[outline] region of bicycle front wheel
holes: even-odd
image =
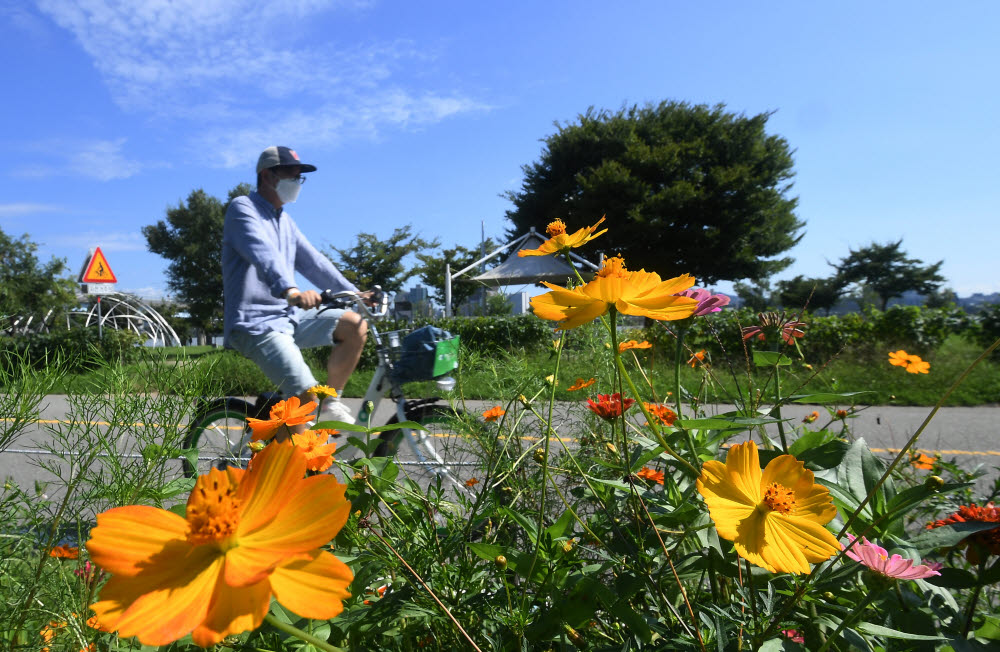
[[[211,403],[197,414],[192,422],[184,441],[184,448],[189,449],[197,449],[197,464],[193,465],[186,457],[184,463],[184,473],[189,477],[206,474],[213,468],[223,469],[227,466],[245,468],[251,457],[249,445],[251,433],[247,419],[253,412],[253,406],[245,401],[238,399],[219,399]]]
[[[438,478],[460,487],[472,487],[478,482],[476,476],[481,465],[480,447],[475,434],[481,424],[461,411],[456,411],[442,403],[417,406],[408,413],[407,419],[421,424],[426,430],[411,430],[412,439],[408,440],[400,430],[387,431],[380,436],[386,444],[380,447],[375,455],[386,456],[394,455],[397,462],[405,473],[425,487],[434,482]],[[399,423],[394,416],[387,424]]]

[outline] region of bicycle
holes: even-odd
[[[377,285],[373,310],[354,292],[333,293],[328,290],[322,293],[324,309],[354,307],[368,323],[369,338],[373,340],[378,363],[363,400],[356,423],[367,424],[382,400],[387,398],[396,404],[395,414],[386,422],[386,426],[401,425],[395,429],[376,432],[379,442],[372,457],[395,457],[400,466],[415,466],[426,474],[440,477],[460,488],[465,487],[460,469],[475,466],[472,452],[463,443],[463,413],[452,408],[439,397],[408,399],[403,390],[404,383],[419,379],[399,373],[402,367],[413,367],[414,358],[404,345],[406,329],[380,333],[376,324],[388,313],[388,297]],[[184,449],[197,450],[197,463],[186,456],[183,462],[185,475],[192,477],[226,465],[245,467],[251,456],[248,417],[267,419],[272,407],[284,398],[278,394],[270,392],[259,395],[252,403],[237,397],[206,399],[197,409],[184,440]],[[439,390],[446,392],[454,388],[455,380],[438,372],[458,368],[458,340],[456,336],[432,369],[425,374],[433,376]],[[408,428],[406,422],[416,422],[426,429]],[[401,454],[399,442],[406,444],[406,451]]]

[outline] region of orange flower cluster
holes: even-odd
[[[50,557],[74,560],[79,559],[79,548],[66,545],[57,545],[50,550],[49,555]]]
[[[705,359],[706,353],[704,349],[702,349],[691,356],[687,363],[690,367],[695,368],[699,363],[703,363]]]
[[[505,414],[505,410],[500,406],[496,406],[483,413],[483,417],[486,422],[494,422],[496,421]]]
[[[638,477],[644,479],[653,481],[663,486],[665,476],[663,471],[656,471],[648,467],[643,466],[637,474]]]
[[[983,531],[975,533],[962,540],[958,547],[966,547],[966,558],[969,563],[978,564],[984,560],[982,553],[989,555],[1000,555],[1000,510],[992,501],[981,507],[974,504],[960,506],[958,511],[949,517],[932,522],[927,525],[927,530],[947,525],[970,522],[991,523],[997,523],[997,527]]]
[[[628,397],[623,400],[620,393],[615,393],[610,395],[598,395],[596,402],[590,398],[587,399],[589,409],[603,419],[609,421],[621,417],[624,411],[634,404],[636,401]]]
[[[928,362],[924,361],[917,355],[908,354],[904,349],[888,353],[890,365],[903,367],[907,372],[915,374],[921,373],[928,374],[930,365]]]
[[[627,350],[632,349],[648,349],[652,347],[652,344],[645,340],[641,342],[634,340],[628,340],[628,341],[619,343],[618,348],[620,354]]]
[[[659,422],[663,425],[669,426],[673,425],[677,417],[676,413],[670,408],[662,404],[644,402],[643,404],[647,411]]]
[[[929,470],[933,469],[936,462],[936,459],[923,453],[918,453],[911,456],[910,463],[913,468],[920,470]]]
[[[330,433],[339,433],[337,430],[307,430],[302,433],[292,435],[292,443],[303,452],[306,458],[306,469],[315,472],[324,472],[332,466],[334,459],[334,453],[338,444],[329,442]]]
[[[583,378],[577,378],[573,385],[566,390],[569,391],[577,391],[584,388],[588,387],[592,385],[596,382],[595,377],[585,381]]]
[[[264,441],[272,439],[284,426],[287,430],[290,426],[303,424],[312,420],[317,403],[312,401],[301,406],[299,397],[293,397],[278,403],[271,408],[269,420],[250,418],[246,419],[252,431],[252,441]]]

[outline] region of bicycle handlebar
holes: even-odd
[[[356,292],[350,291],[334,292],[328,289],[321,293],[322,304],[331,307],[349,307],[353,305],[358,308],[364,317],[377,320],[382,318],[387,314],[389,301],[388,293],[384,292],[380,286],[376,285],[372,289],[374,293],[372,299],[375,310]]]

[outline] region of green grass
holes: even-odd
[[[888,359],[844,354],[824,366],[816,365],[811,370],[797,360],[782,369],[782,395],[836,392],[867,392],[857,403],[931,406],[982,351],[959,337],[950,337],[938,351],[926,358],[931,364],[930,374],[910,374],[888,364]],[[553,351],[485,355],[465,350],[458,375],[464,398],[502,401],[516,398],[509,390],[515,380],[518,392],[529,396],[546,386],[546,377],[553,374],[556,360]],[[235,352],[206,347],[177,347],[148,353],[153,359],[160,355],[171,361],[178,373],[201,375],[205,385],[227,395],[253,395],[274,388],[252,363]],[[565,401],[584,400],[587,396],[618,391],[612,385],[613,374],[608,357],[590,347],[566,350],[561,358],[556,398]],[[732,403],[737,399],[736,386],[746,387],[748,372],[745,360],[741,365],[713,364],[707,369],[681,366],[682,391],[702,394],[706,402]],[[1000,363],[995,359],[982,362],[953,394],[947,405],[956,406],[994,405],[1000,403]],[[655,394],[665,401],[674,389],[673,357],[654,350],[636,352]],[[134,377],[137,391],[167,391],[161,375],[150,379],[146,362],[126,366],[124,372]],[[374,371],[370,369],[358,369],[343,392],[349,397],[362,397]],[[64,392],[96,384],[90,374],[75,374],[60,379],[53,391]],[[769,369],[752,373],[756,387],[762,387],[767,396],[774,393]],[[407,393],[416,397],[437,394],[433,382],[408,384]],[[630,350],[624,354],[635,384],[645,384]],[[577,392],[567,391],[576,378],[597,378],[593,386]],[[322,379],[326,370],[315,364],[314,375]]]

